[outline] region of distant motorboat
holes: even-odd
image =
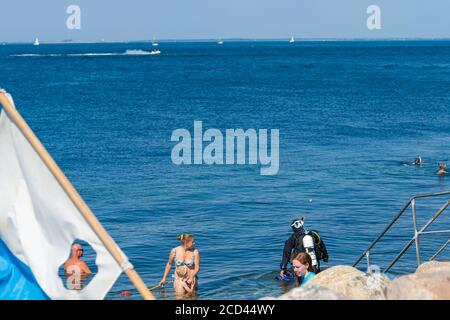
[[[295,41],[294,37],[291,37],[289,41],[289,43],[294,43]]]
[[[151,53],[151,52],[143,50],[137,49],[129,49],[125,51],[124,55],[150,55]]]
[[[40,45],[39,41],[40,40],[36,37],[33,44],[35,46],[39,46]]]
[[[152,55],[157,55],[161,53],[161,51],[156,49],[154,49],[149,53]]]
[[[157,46],[160,44],[156,42],[152,42],[152,46],[156,47]]]
[[[221,40],[220,39],[217,43],[220,45],[222,45],[224,42]]]

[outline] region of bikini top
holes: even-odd
[[[189,268],[190,268],[194,267],[195,263],[195,259],[194,261],[195,255],[195,250],[192,251],[192,258],[191,262],[187,262],[183,261],[177,259],[177,251],[175,247],[174,250],[174,258],[175,266],[183,266],[183,265]]]

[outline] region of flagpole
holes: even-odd
[[[119,265],[127,275],[133,284],[145,300],[154,300],[154,297],[133,267],[123,255],[118,248],[118,246],[105,229],[62,171],[22,117],[8,98],[6,91],[0,90],[0,103],[3,107],[3,109],[28,141],[63,189],[83,216],[86,221]]]

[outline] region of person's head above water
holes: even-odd
[[[448,174],[448,172],[446,170],[446,164],[444,163],[439,163],[438,166],[439,166],[439,170],[436,173],[440,175]]]
[[[81,258],[83,255],[84,250],[83,249],[82,245],[77,243],[74,243],[72,246],[71,251],[72,249],[72,257]]]
[[[176,275],[180,278],[185,278],[188,273],[188,267],[184,265],[180,266],[177,266],[175,270]]]
[[[183,246],[186,248],[190,248],[194,247],[195,242],[195,238],[193,234],[183,234],[179,236],[178,235],[177,239],[180,240],[182,246]]]
[[[297,276],[300,276],[304,274],[308,271],[309,272],[313,272],[312,261],[311,256],[307,253],[304,252],[300,253],[293,259],[292,264],[294,271]]]
[[[291,227],[294,232],[300,232],[304,233],[305,232],[304,225],[304,219],[303,217],[299,219],[294,219],[291,224]]]
[[[417,155],[417,156],[414,161],[414,164],[417,165],[421,165],[422,161],[421,157],[419,156],[421,155]]]

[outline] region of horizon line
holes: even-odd
[[[164,42],[215,42],[219,41],[238,42],[288,42],[290,38],[248,38],[233,37],[229,38],[165,38],[167,39],[162,38],[156,41],[147,39],[129,40],[108,40],[104,39],[92,40],[79,40],[67,39],[52,41],[44,41],[40,40],[40,44],[87,44],[110,43],[141,43]],[[376,38],[354,37],[343,38],[338,37],[334,38],[310,38],[294,37],[295,41],[302,42],[337,41],[414,41],[449,41],[450,37],[396,37]],[[23,41],[0,41],[1,45],[10,44],[32,44],[33,41]]]

